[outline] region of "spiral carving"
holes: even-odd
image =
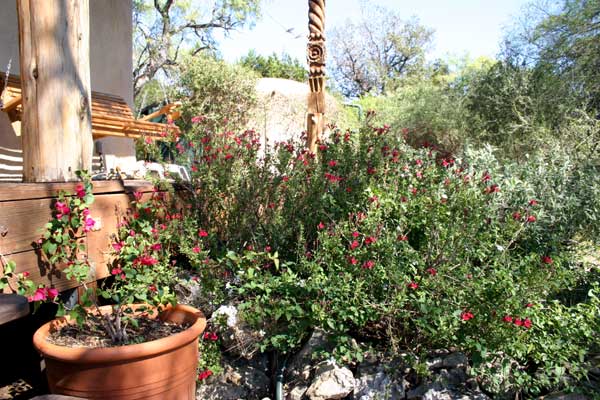
[[[324,36],[325,16],[325,0],[309,0],[309,30],[310,34],[309,38],[319,40]]]
[[[325,0],[308,0],[309,10],[308,14],[309,22],[309,33],[307,49],[307,59],[309,66],[309,71],[310,81],[314,82],[316,78],[320,78],[325,77],[325,68],[326,52],[324,31],[325,23]],[[323,80],[319,79],[319,84],[311,84],[311,92],[321,92],[323,89]]]

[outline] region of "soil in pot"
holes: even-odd
[[[181,324],[173,323],[154,318],[149,318],[142,316],[138,317],[134,317],[128,322],[126,330],[129,338],[129,342],[115,345],[111,340],[104,327],[100,318],[94,315],[89,317],[82,326],[78,325],[66,325],[50,334],[47,338],[48,342],[59,346],[72,347],[98,348],[143,343],[167,337],[183,331],[191,325],[185,323]]]
[[[53,332],[72,322],[67,318],[55,320],[41,327],[34,336],[34,346],[44,355],[49,386],[52,393],[81,397],[87,399],[136,400],[195,400],[196,370],[198,358],[198,338],[206,326],[206,320],[200,311],[188,306],[177,305],[164,311],[158,316],[160,320],[175,324],[182,324],[190,326],[179,333],[148,342],[122,346],[94,348],[58,346],[47,341],[47,337]]]

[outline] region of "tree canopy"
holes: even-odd
[[[283,53],[279,56],[275,53],[268,56],[259,55],[254,50],[250,50],[247,54],[240,59],[239,64],[255,71],[263,77],[281,78],[294,80],[302,82],[307,80],[308,72],[304,64],[300,60],[293,58],[288,53]]]
[[[341,92],[348,97],[358,97],[368,93],[375,94],[385,93],[397,78],[408,76],[423,69],[425,61],[425,53],[432,40],[433,31],[420,24],[416,18],[405,20],[395,11],[368,3],[363,4],[361,20],[357,22],[348,21],[345,25],[336,27],[328,34],[329,38],[328,50],[331,55],[330,70]]]
[[[217,49],[215,34],[220,31],[226,34],[233,30],[253,23],[259,15],[261,0],[134,0],[133,5],[134,45],[134,68],[133,72],[134,94],[139,94],[142,86],[160,72],[169,73],[169,69],[179,63],[181,54],[185,51],[196,54],[206,50],[213,50]]]

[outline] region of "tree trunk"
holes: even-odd
[[[89,54],[89,0],[17,0],[19,27],[20,67],[23,101],[22,134],[23,154],[23,181],[28,182],[76,181],[76,170],[91,170],[93,142],[91,130],[91,100]]]

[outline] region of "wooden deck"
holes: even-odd
[[[61,291],[76,286],[75,282],[69,281],[61,276],[49,276],[33,244],[39,239],[44,225],[52,218],[53,202],[60,190],[74,193],[77,183],[0,183],[0,252],[5,258],[15,261],[17,265],[17,272],[29,272],[30,278],[38,282],[52,285]],[[95,275],[91,280],[103,278],[110,274],[107,266],[110,247],[110,235],[116,232],[118,215],[125,212],[133,199],[133,192],[138,191],[150,194],[154,188],[150,183],[143,181],[94,181],[95,201],[90,208],[91,215],[98,223],[100,228],[87,234],[88,255],[95,268]]]

